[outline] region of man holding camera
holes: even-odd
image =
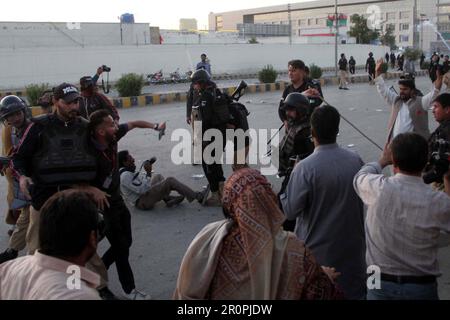
[[[379,288],[368,288],[367,300],[438,300],[438,288],[437,279],[441,274],[438,265],[437,256],[441,231],[450,232],[450,175],[445,175],[446,194],[434,190],[425,184],[421,176],[427,161],[427,141],[421,136],[415,133],[402,133],[395,137],[391,143],[385,147],[379,161],[366,164],[355,176],[353,184],[356,192],[367,206],[367,214],[365,220],[365,229],[367,249],[366,255],[367,265],[377,265],[381,270],[381,282]],[[394,176],[387,177],[382,174],[382,169],[393,163]]]
[[[376,65],[376,76],[375,83],[379,93],[388,103],[392,105],[392,109],[388,127],[388,136],[387,141],[389,142],[399,134],[409,132],[414,132],[420,134],[426,139],[430,136],[428,121],[428,109],[433,99],[437,97],[441,88],[443,80],[442,74],[438,71],[438,77],[434,84],[434,89],[424,96],[418,96],[414,79],[408,78],[400,79],[398,83],[399,84],[400,94],[398,94],[389,89],[385,83],[382,76],[382,67],[383,61],[381,58]]]
[[[164,178],[161,174],[152,174],[152,166],[156,159],[154,158],[147,160],[142,164],[146,174],[141,175],[140,171],[136,173],[135,160],[127,150],[123,150],[118,153],[118,158],[120,173],[121,190],[126,200],[141,210],[151,210],[157,202],[162,201],[166,203],[167,207],[171,207],[180,203],[186,198],[190,202],[196,200],[201,203],[207,195],[206,190],[203,192],[196,192],[173,177]],[[170,196],[171,191],[176,191],[181,195],[177,196]]]
[[[80,79],[81,98],[79,104],[79,112],[82,117],[89,120],[89,115],[98,110],[105,110],[112,116],[115,121],[119,121],[119,115],[117,109],[115,108],[107,97],[99,92],[97,87],[94,82],[93,78],[89,76],[85,76]]]

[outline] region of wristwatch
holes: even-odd
[[[158,130],[159,126],[159,124],[155,124],[154,130]]]

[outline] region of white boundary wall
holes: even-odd
[[[0,89],[13,89],[20,88],[33,83],[47,83],[55,85],[65,81],[77,84],[81,76],[94,74],[97,67],[104,64],[111,67],[110,81],[116,81],[122,74],[133,72],[146,75],[162,69],[166,76],[179,67],[181,73],[194,69],[196,64],[200,59],[201,53],[206,53],[211,61],[213,74],[228,73],[245,73],[258,71],[266,65],[271,64],[278,70],[286,70],[288,61],[292,59],[302,59],[307,64],[314,63],[322,67],[334,67],[334,45],[292,44],[233,44],[221,45],[168,45],[128,46],[91,47],[79,48],[38,48],[0,49]],[[347,58],[353,55],[358,65],[365,64],[368,52],[372,51],[377,59],[383,57],[388,48],[380,46],[360,45],[340,45],[338,51],[346,54]]]

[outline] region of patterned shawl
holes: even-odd
[[[310,251],[292,233],[283,231],[282,227],[285,217],[278,207],[276,196],[267,180],[256,170],[248,168],[237,170],[229,179],[224,186],[223,207],[231,216],[230,220],[218,222],[206,226],[192,242],[182,262],[174,298],[179,299],[332,299],[340,297],[340,293],[315,261]]]

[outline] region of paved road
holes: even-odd
[[[154,210],[147,212],[131,209],[134,241],[131,251],[130,258],[135,274],[137,286],[150,294],[157,299],[169,299],[175,286],[179,265],[184,253],[190,242],[196,234],[205,224],[222,219],[221,209],[215,208],[205,208],[196,203],[189,204],[185,202],[176,208],[168,210],[160,203]],[[154,167],[155,171],[167,177],[172,175],[195,189],[199,189],[206,184],[206,178],[196,180],[191,176],[202,173],[201,167],[188,165],[174,165],[171,161],[171,149],[177,142],[170,142],[171,133],[177,128],[188,128],[184,121],[185,109],[182,103],[171,104],[121,110],[122,120],[146,119],[152,121],[168,120],[167,136],[159,142],[155,133],[151,131],[137,130],[129,133],[120,143],[120,148],[129,150],[140,162],[155,155],[159,158]],[[327,100],[338,108],[342,115],[362,130],[378,144],[383,145],[386,133],[389,109],[376,92],[375,88],[365,83],[350,86],[351,91],[342,91],[332,86],[323,88]],[[259,94],[248,94],[242,98],[251,113],[249,120],[254,128],[277,129],[280,124],[276,111],[281,92]],[[372,161],[378,159],[380,151],[347,124],[342,122],[338,142],[343,146],[349,146],[360,154],[364,161]],[[439,258],[443,275],[440,279],[440,296],[444,299],[450,299],[450,253],[448,237],[443,237]],[[110,286],[114,292],[121,293],[114,265],[110,271]],[[0,222],[0,249],[7,246],[6,225]],[[419,78],[417,82],[420,89],[426,91],[431,86],[427,78]],[[280,181],[275,176],[268,177],[276,190],[280,187]],[[5,179],[0,179],[0,196],[5,194]],[[107,248],[107,242],[103,241],[100,246],[101,253]],[[430,125],[433,130],[436,126],[430,111]],[[0,200],[0,211],[5,212],[5,202]],[[230,175],[230,167],[225,166],[225,174]]]

